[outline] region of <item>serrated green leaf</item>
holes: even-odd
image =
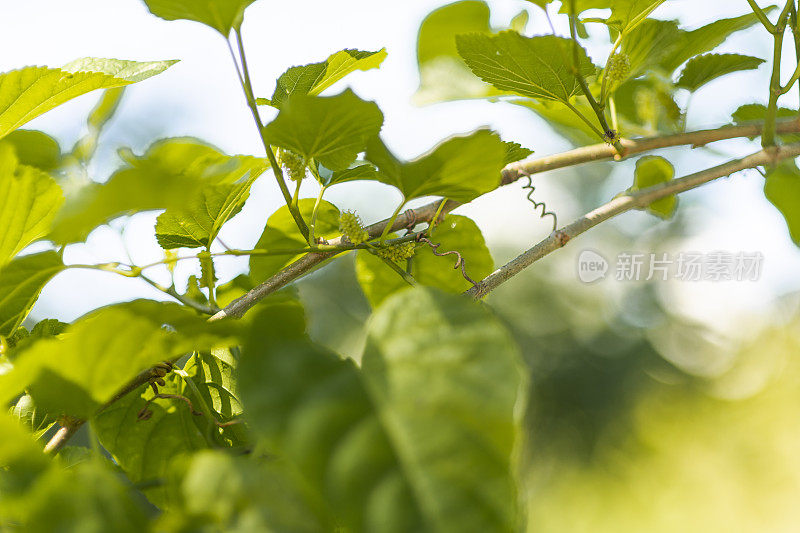
[[[611,15],[604,23],[623,33],[630,31],[640,22],[666,0],[574,0],[576,15],[590,9],[611,9]],[[563,0],[560,13],[571,13],[573,0]]]
[[[299,330],[272,328],[267,336],[257,325],[245,346],[239,377],[246,414],[255,432],[264,436],[272,450],[296,469],[336,522],[354,531],[514,531],[519,520],[512,453],[517,437],[519,421],[515,407],[524,382],[519,355],[510,336],[485,307],[462,297],[418,289],[405,291],[385,303],[373,317],[362,370],[311,343]],[[267,313],[256,322],[272,325],[275,317]]]
[[[507,149],[496,133],[482,129],[465,136],[455,136],[439,144],[428,153],[408,162],[402,162],[395,157],[378,137],[371,140],[365,157],[379,168],[378,181],[391,185],[400,190],[406,200],[430,195],[441,196],[462,202],[468,202],[481,195],[494,189],[499,185],[501,171],[505,164]]]
[[[61,149],[57,141],[52,137],[40,131],[32,130],[15,130],[2,139],[1,144],[8,144],[12,146],[20,164],[35,167],[46,172],[56,169],[61,163]]]
[[[764,188],[764,193],[766,197],[780,212],[785,219],[792,241],[800,247],[800,170],[794,162],[780,164],[768,171]]]
[[[152,487],[142,490],[151,502],[163,508],[174,502],[175,496],[164,483],[170,474],[171,467],[193,452],[210,447],[208,442],[195,423],[195,417],[185,402],[170,398],[152,400],[154,393],[148,384],[125,396],[94,417],[92,422],[100,442],[133,483],[143,483]],[[166,385],[159,390],[165,394],[179,395],[184,393],[184,385],[181,378],[173,373],[164,378]],[[148,419],[140,420],[138,415],[146,408],[151,413]]]
[[[280,252],[301,249],[307,247],[307,242],[299,231],[287,207],[283,206],[269,217],[264,231],[256,244],[255,249]],[[275,255],[252,255],[250,261],[250,277],[257,283],[267,279],[302,255],[295,253],[279,253]],[[339,235],[339,210],[331,203],[322,200],[319,208],[316,223],[315,236],[325,238],[331,238]],[[315,203],[315,199],[300,199],[298,207],[305,220],[310,221]]]
[[[20,326],[32,307],[46,283],[65,268],[60,256],[56,252],[50,251],[18,257],[0,269],[0,335],[9,336]]]
[[[30,166],[20,165],[11,145],[3,143],[0,147],[0,266],[4,265],[29,244],[45,236],[49,230],[51,223],[64,200],[61,189],[47,173]]]
[[[708,52],[715,48],[724,42],[730,34],[750,27],[758,23],[758,19],[754,13],[749,13],[738,17],[718,20],[700,28],[688,32],[680,30],[679,38],[661,61],[661,66],[668,72],[672,72],[691,57]],[[763,10],[768,13],[777,7],[769,6]]]
[[[244,12],[247,7],[256,0],[144,0],[150,12],[155,15],[168,21],[177,20],[189,20],[199,22],[217,30],[224,36],[228,37],[232,29],[239,29],[242,23]]]
[[[759,58],[737,54],[707,54],[692,58],[686,65],[677,83],[678,87],[686,88],[691,91],[695,91],[705,84],[717,78],[733,72],[756,69],[765,61]]]
[[[7,401],[24,388],[29,391],[38,405],[54,415],[65,414],[87,419],[120,389],[140,372],[156,363],[192,351],[230,345],[236,342],[237,326],[233,324],[209,323],[192,311],[176,304],[140,300],[98,310],[77,321],[59,338],[45,339],[34,343],[17,355],[13,371],[0,376],[0,403]]]
[[[455,215],[448,215],[435,227],[430,239],[434,243],[440,244],[439,253],[455,251],[461,254],[467,274],[476,281],[482,279],[493,271],[494,263],[480,230],[474,222],[466,217]],[[420,244],[416,247],[416,252],[411,261],[411,273],[419,284],[438,288],[447,292],[459,293],[471,287],[471,283],[464,278],[460,268],[454,268],[458,256],[452,255],[441,257],[434,255],[429,246]],[[377,307],[389,296],[409,286],[408,284],[380,259],[364,250],[358,250],[356,262],[356,272],[359,283],[372,307]]]
[[[225,223],[239,213],[247,200],[252,184],[267,167],[255,169],[239,183],[208,186],[200,190],[185,208],[168,209],[158,217],[156,225],[156,237],[160,246],[165,249],[207,247],[212,243]]]
[[[514,31],[506,31],[493,36],[478,34],[459,35],[456,39],[458,52],[472,71],[483,80],[501,90],[512,91],[525,96],[540,99],[567,102],[574,96],[580,93],[580,86],[577,79],[572,73],[572,40],[553,36],[525,37]],[[580,48],[578,69],[583,76],[595,74],[595,68],[582,48]]]
[[[338,95],[330,97],[310,96],[296,93],[285,101],[276,119],[264,127],[264,133],[272,145],[287,149],[301,156],[307,161],[314,159],[326,167],[334,171],[347,169],[359,153],[364,151],[368,139],[378,134],[383,124],[383,115],[375,103],[362,100],[349,89]]]
[[[509,141],[505,141],[504,143],[506,147],[506,156],[504,162],[506,165],[525,159],[534,153],[534,151],[523,147],[518,143]]]
[[[658,156],[645,156],[637,160],[636,166],[634,184],[630,190],[635,191],[670,181],[674,178],[675,171],[673,166],[665,158]],[[678,199],[676,195],[673,195],[654,201],[646,208],[648,212],[665,219],[671,218],[677,207]]]
[[[58,214],[49,238],[60,244],[81,241],[95,228],[117,217],[150,210],[186,208],[187,203],[204,188],[235,183],[244,177],[262,171],[265,160],[249,156],[229,156],[210,146],[194,139],[184,138],[175,138],[155,142],[141,158],[125,154],[127,165],[113,174],[105,184],[91,182],[69,197],[66,204]]]
[[[71,99],[97,89],[119,87],[142,81],[162,72],[178,61],[140,62],[98,58],[82,58],[68,64],[61,68],[29,67],[4,73],[0,77],[0,138],[40,115]]]
[[[276,88],[268,104],[279,109],[287,98],[293,94],[319,95],[324,90],[354,71],[359,70],[363,71],[379,67],[387,55],[385,48],[375,52],[363,51],[352,49],[347,49],[334,53],[326,61],[290,68],[278,78]]]

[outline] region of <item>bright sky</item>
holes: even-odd
[[[133,87],[102,140],[109,147],[101,155],[95,178],[103,180],[117,162],[113,149],[126,144],[139,153],[155,138],[189,135],[199,137],[231,153],[263,154],[244,103],[225,42],[215,31],[193,22],[165,22],[149,14],[140,0],[29,0],[0,3],[0,68],[4,71],[27,65],[58,66],[79,57],[92,56],[139,60],[180,59],[180,63],[161,75]],[[423,16],[447,1],[303,0],[283,1],[261,0],[249,7],[243,31],[257,95],[271,95],[276,77],[291,65],[319,61],[341,48],[379,49],[385,46],[390,54],[380,70],[356,73],[346,80],[363,98],[377,100],[385,114],[384,137],[399,154],[409,157],[419,154],[447,136],[487,125],[543,155],[568,148],[530,113],[513,105],[480,102],[456,102],[417,108],[410,101],[418,83],[415,56],[416,33]],[[789,239],[782,218],[762,197],[763,178],[751,171],[686,195],[705,200],[694,215],[703,227],[688,245],[695,250],[762,251],[766,258],[764,275],[759,283],[714,284],[698,283],[664,287],[668,300],[681,307],[689,304],[700,319],[763,309],[775,294],[800,288],[800,253]],[[155,294],[143,283],[94,272],[68,272],[58,277],[45,291],[33,315],[71,320],[98,305]],[[547,234],[549,223],[532,214],[518,187],[510,186],[481,199],[462,211],[477,219],[491,245],[512,245],[522,251]],[[690,109],[690,128],[722,124],[739,105],[766,99],[766,65],[756,72],[739,74],[734,85],[725,80],[710,83],[693,98]],[[270,180],[262,180],[236,223],[236,232],[222,232],[229,246],[246,247],[254,244],[268,214],[280,205],[280,197]],[[355,208],[368,222],[384,217],[398,199],[397,194],[384,186],[347,184],[331,191],[327,198],[343,208]],[[736,16],[748,11],[746,0],[670,0],[656,12],[662,18],[681,17],[690,28],[709,22],[717,16]],[[57,136],[66,150],[83,132],[85,116],[99,95],[90,93],[28,124]],[[756,150],[758,144],[742,141],[721,146],[722,156],[696,151],[678,158],[680,150],[666,152],[682,175],[722,161],[726,155],[741,156]],[[87,246],[73,246],[67,259],[86,262],[119,259],[122,249],[113,231],[103,228],[92,235]],[[161,259],[152,234],[153,215],[135,216],[125,237],[140,263]],[[502,25],[526,6],[532,14],[528,34],[543,33],[547,26],[538,9],[521,0],[491,0],[495,25]],[[722,49],[770,58],[771,41],[760,27],[731,38]],[[540,176],[540,195],[559,211],[562,222],[577,214],[568,192],[553,186],[561,173]],[[609,198],[631,183],[631,165],[619,165],[608,191]],[[627,214],[619,227],[641,228],[647,214]],[[243,268],[242,259],[222,265],[222,276],[232,276]],[[592,244],[590,234],[563,252],[576,254]],[[597,63],[603,58],[603,47],[589,49]],[[312,184],[303,193],[315,194]],[[603,250],[609,257],[619,250]]]

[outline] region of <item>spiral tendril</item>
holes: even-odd
[[[529,182],[521,187],[529,191],[526,196],[527,200],[532,204],[535,210],[542,208],[540,216],[543,219],[548,216],[552,217],[553,221],[553,226],[552,230],[556,231],[558,227],[558,222],[557,215],[552,211],[547,210],[546,202],[538,202],[531,197],[535,191],[535,187],[533,184],[533,177],[528,173],[520,170],[520,172],[527,180]]]

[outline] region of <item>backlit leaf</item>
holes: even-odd
[[[494,263],[480,230],[474,222],[467,217],[456,215],[448,215],[436,226],[429,240],[440,245],[438,253],[455,251],[461,254],[467,275],[477,281],[491,273],[494,268]],[[448,292],[459,293],[471,288],[471,283],[464,278],[460,268],[454,268],[458,257],[454,254],[441,257],[435,255],[428,245],[419,244],[411,261],[411,273],[419,284],[437,288]],[[359,283],[371,305],[375,308],[390,295],[407,287],[407,283],[379,258],[362,249],[357,252],[356,271]]]
[[[0,138],[40,115],[71,99],[97,89],[119,87],[142,81],[162,72],[178,61],[140,62],[98,58],[83,58],[72,62],[61,68],[35,67],[28,67],[0,74]]]
[[[387,54],[385,48],[375,52],[363,51],[352,49],[347,49],[334,53],[326,61],[290,68],[278,78],[276,88],[270,101],[264,102],[279,109],[287,98],[293,94],[319,95],[324,90],[354,71],[378,68],[386,57]]]
[[[371,140],[365,157],[379,168],[380,173],[377,180],[398,188],[406,200],[431,195],[442,196],[462,202],[467,202],[499,186],[501,174],[507,154],[507,147],[494,132],[482,129],[468,135],[452,137],[438,145],[428,153],[408,162],[402,162],[393,155],[378,137]]]
[[[256,0],[144,0],[151,13],[165,20],[177,20],[181,19],[199,22],[217,30],[227,38],[232,29],[239,29],[243,20],[244,10]]]
[[[703,85],[717,78],[736,71],[757,69],[765,61],[759,58],[737,54],[708,54],[695,57],[687,63],[677,83],[679,87],[694,91]]]
[[[61,189],[48,174],[32,166],[20,165],[11,145],[3,143],[0,146],[0,266],[5,264],[29,244],[47,235],[51,223],[64,200]]]
[[[580,87],[576,77],[572,73],[572,41],[554,36],[525,37],[514,31],[506,31],[493,36],[474,34],[459,35],[456,39],[459,53],[471,70],[483,80],[501,90],[510,91],[533,98],[566,102],[572,97],[580,93]],[[586,77],[595,73],[595,68],[582,48],[580,48],[578,69]]]
[[[299,231],[287,207],[283,206],[269,217],[264,231],[256,244],[254,249],[275,252],[275,255],[252,255],[250,261],[250,276],[254,282],[259,283],[267,279],[302,255],[292,251],[309,246]],[[316,237],[331,238],[339,234],[339,210],[332,204],[323,200],[318,211],[315,232]],[[301,199],[299,203],[299,209],[305,220],[311,222],[315,199]]]
[[[365,149],[367,140],[379,133],[383,123],[383,115],[375,103],[362,100],[349,89],[339,95],[328,97],[322,97],[294,94],[285,101],[278,115],[274,121],[265,126],[264,132],[271,144],[291,151],[301,156],[307,161],[314,159],[331,170],[344,170],[355,160],[357,155]]]
[[[43,252],[41,253],[21,256],[0,268],[0,335],[9,336],[20,326],[34,304],[44,286],[57,274],[65,269],[60,256],[54,252]]]
[[[644,156],[637,161],[636,165],[634,185],[630,191],[635,191],[670,181],[674,178],[674,168],[667,160],[662,157],[656,156]],[[671,218],[674,212],[677,207],[678,199],[676,195],[671,195],[651,203],[646,209],[651,213],[665,219]]]
[[[768,200],[778,209],[785,219],[792,241],[800,247],[800,170],[794,162],[788,162],[769,170],[764,187],[764,193]]]

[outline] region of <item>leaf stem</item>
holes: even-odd
[[[747,0],[752,10],[756,16],[762,24],[767,30],[769,32],[774,34],[776,31],[776,27],[770,22],[765,13],[758,5],[755,0]]]
[[[229,40],[228,45],[233,60],[237,67],[241,85],[264,147],[274,175],[283,196],[286,204],[302,235],[308,240],[308,228],[299,211],[292,201],[292,196],[288,188],[281,168],[277,161],[271,145],[265,136],[263,123],[256,102],[251,82],[241,32],[239,28],[235,32],[241,66],[241,71],[235,54]]]
[[[323,196],[326,190],[326,186],[322,186],[318,195],[316,199],[311,218],[309,236],[309,241],[311,244],[313,246],[317,244],[317,239],[315,234],[317,217],[318,217],[318,211],[322,201]]]
[[[573,57],[572,66],[572,71],[589,103],[596,115],[603,130],[602,139],[607,141],[615,147],[620,155],[623,153],[623,148],[618,139],[617,132],[611,129],[607,122],[603,108],[594,97],[580,69],[580,45],[578,40],[576,27],[577,19],[575,4],[575,0],[570,0],[570,11],[569,18]]]
[[[394,212],[389,220],[389,222],[384,229],[380,236],[380,243],[383,244],[386,240],[386,238],[390,232],[393,225],[405,204],[406,202],[404,197],[403,199]]]
[[[769,88],[769,99],[765,116],[765,123],[762,135],[762,147],[767,148],[775,145],[775,130],[777,114],[778,100],[781,95],[784,94],[780,80],[782,57],[782,49],[785,30],[794,0],[788,0],[774,28],[773,35],[774,38],[772,71]]]

